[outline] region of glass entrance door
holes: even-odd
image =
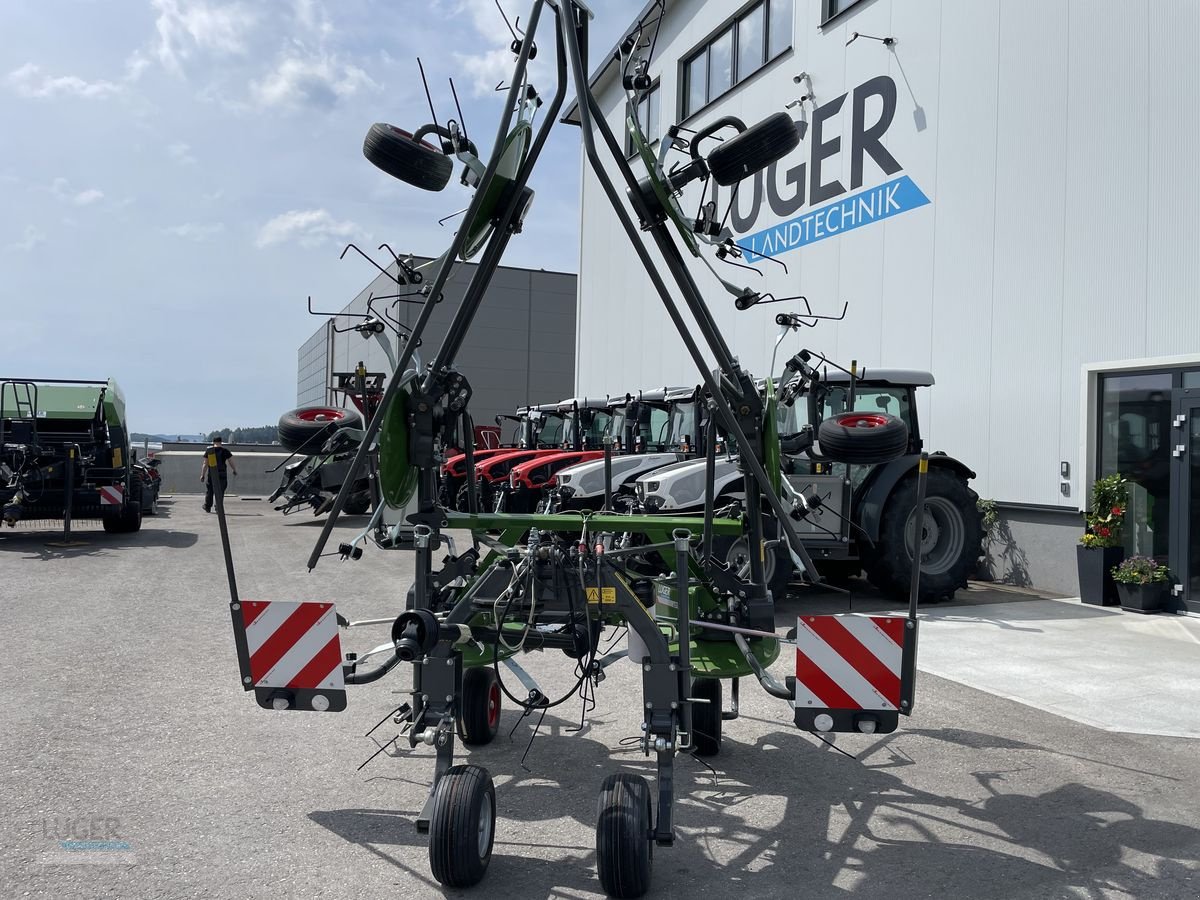
[[[1170,435],[1172,492],[1173,496],[1170,564],[1172,571],[1182,588],[1182,593],[1179,598],[1189,611],[1200,613],[1200,388],[1185,388],[1174,392],[1173,414]]]

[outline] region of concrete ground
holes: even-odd
[[[0,897],[570,897],[599,897],[594,854],[595,797],[604,774],[621,770],[650,773],[649,762],[621,742],[637,733],[640,673],[625,661],[612,666],[591,712],[569,703],[549,714],[521,766],[534,723],[506,709],[498,741],[461,757],[489,768],[496,779],[500,815],[492,866],[475,891],[444,891],[430,878],[425,842],[411,824],[424,799],[431,768],[429,751],[387,750],[359,771],[358,766],[399,731],[388,719],[369,739],[364,734],[403,699],[407,671],[350,691],[350,709],[339,715],[266,712],[239,689],[216,520],[200,511],[198,498],[179,496],[137,535],[82,534],[82,547],[50,547],[53,535],[0,533],[0,601],[10,642],[2,661]],[[916,711],[893,736],[839,736],[835,750],[794,729],[788,706],[746,683],[740,720],[727,723],[723,750],[709,768],[690,757],[677,760],[677,846],[656,849],[652,897],[1193,898],[1200,896],[1200,745],[1192,729],[1200,655],[1189,642],[1195,620],[1145,619],[979,586],[925,612]],[[310,575],[303,564],[319,529],[311,518],[282,519],[261,502],[231,500],[230,519],[241,594],[248,599],[334,600],[350,619],[394,615],[408,586],[411,556],[370,550],[358,563],[327,559]],[[557,654],[531,654],[525,664],[551,696],[567,687],[571,667]],[[839,608],[845,598],[827,594],[782,603],[780,626],[802,610]],[[386,639],[386,627],[349,633],[344,646],[361,651]],[[864,611],[889,607],[859,585],[854,606]],[[1176,737],[1141,733],[1173,719]],[[84,852],[61,847],[70,840],[100,841]],[[366,522],[361,519],[338,526],[342,540]]]

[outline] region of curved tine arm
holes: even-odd
[[[325,312],[313,310],[311,294],[307,296],[307,308],[310,315],[332,318],[341,317],[368,318],[365,314],[352,313],[343,311],[335,312]]]
[[[789,274],[789,270],[787,264],[773,256],[755,250],[735,242],[736,246],[745,253],[751,254],[761,259],[770,261],[779,265],[783,268],[785,274]]]
[[[394,276],[353,243],[348,243],[338,258],[343,259],[348,251],[352,249],[369,262],[384,275],[398,284],[401,283],[398,278]]]

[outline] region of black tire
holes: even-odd
[[[782,600],[786,595],[794,567],[787,549],[781,544],[771,549],[765,558],[764,573],[768,588],[775,600]],[[747,537],[744,535],[737,538],[723,536],[713,538],[713,554],[724,566],[739,565],[744,562],[749,551]],[[777,538],[779,534],[776,519],[764,516],[763,523],[764,538],[769,541]]]
[[[731,186],[761,170],[789,153],[799,145],[800,133],[796,124],[786,112],[779,112],[768,117],[734,137],[727,140],[708,154],[707,163],[713,178],[720,186]]]
[[[818,441],[821,455],[833,461],[854,464],[881,464],[898,458],[907,452],[909,436],[907,425],[900,418],[881,412],[847,412],[822,420],[818,430]]]
[[[957,589],[966,587],[968,578],[975,570],[983,531],[977,504],[978,497],[963,477],[945,467],[931,466],[927,476],[926,497],[926,519],[922,540],[922,571],[918,594],[919,602],[928,603],[951,598]],[[915,530],[917,482],[914,474],[903,479],[887,498],[880,524],[879,536],[864,563],[868,579],[883,592],[898,600],[907,599],[910,588],[912,553],[906,540],[906,530]]]
[[[491,512],[493,499],[489,487],[489,483],[484,481],[477,481],[477,490],[478,509],[480,513]],[[468,486],[465,480],[459,488],[455,498],[455,507],[458,512],[468,512]]]
[[[130,500],[125,503],[118,516],[107,517],[102,520],[102,524],[105,531],[111,533],[134,533],[140,531],[142,523],[142,510],[140,500]]]
[[[722,737],[722,687],[719,679],[711,678],[696,678],[692,684],[692,696],[697,699],[705,699],[708,703],[696,703],[692,705],[692,719],[694,751],[697,756],[713,756],[719,753]]]
[[[429,855],[432,874],[439,883],[451,887],[468,887],[476,884],[483,878],[491,859],[496,817],[495,791],[491,776],[485,768],[471,765],[457,765],[450,768],[438,782],[433,795],[433,806],[429,829]]]
[[[502,695],[496,673],[491,666],[478,666],[467,669],[463,674],[462,702],[457,721],[457,730],[464,743],[469,746],[481,746],[489,744],[499,731]]]
[[[861,575],[862,571],[861,561],[856,560],[813,560],[817,571],[824,580],[834,583],[843,583]]]
[[[314,405],[291,410],[280,417],[277,429],[280,444],[286,451],[294,453],[303,451],[311,455],[316,454],[328,438],[338,430],[347,427],[362,428],[362,416],[355,410],[345,409],[323,405]]]
[[[453,161],[435,147],[423,141],[416,141],[410,133],[386,123],[376,123],[371,126],[364,140],[363,149],[364,156],[375,166],[390,175],[413,186],[437,193],[447,186],[453,170]]]
[[[345,505],[344,512],[349,515],[362,515],[368,513],[371,507],[371,498],[369,492],[359,492],[350,496]]]
[[[644,777],[626,773],[609,775],[603,783],[599,797],[597,827],[597,869],[602,888],[611,898],[638,898],[649,890],[653,852],[650,786]]]

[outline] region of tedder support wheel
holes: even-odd
[[[900,418],[881,412],[848,412],[833,416],[822,421],[818,430],[818,444],[822,455],[836,462],[867,465],[884,463],[900,457],[907,452],[909,436],[907,425]]]
[[[692,697],[698,699],[707,700],[707,703],[693,703],[692,708],[692,726],[694,734],[695,754],[699,756],[713,756],[719,753],[722,736],[722,688],[720,679],[710,678],[698,678],[692,682]]]
[[[920,602],[933,602],[951,598],[956,590],[967,585],[967,579],[975,568],[982,539],[982,527],[975,494],[962,476],[944,467],[931,466],[927,475],[925,520],[919,530],[915,508],[917,485],[915,475],[904,478],[887,498],[874,549],[864,563],[868,578],[880,590],[899,599],[908,597],[914,546],[920,544],[921,572],[918,598]]]
[[[385,123],[376,123],[371,126],[364,140],[363,148],[364,156],[376,167],[398,179],[421,189],[437,192],[445,188],[452,174],[453,168],[452,160],[426,141],[416,141],[411,133]]]
[[[464,743],[470,746],[482,746],[491,742],[499,731],[501,707],[501,689],[496,673],[491,666],[478,666],[465,670],[463,677],[461,709],[458,718],[458,731]]]
[[[362,515],[368,513],[371,507],[371,498],[369,492],[365,491],[353,494],[347,500],[344,511],[347,515]]]
[[[609,896],[617,898],[639,898],[649,889],[653,848],[650,786],[644,777],[626,773],[609,775],[603,783],[599,797],[597,829],[597,869],[602,888]]]
[[[801,135],[796,124],[786,112],[780,112],[770,116],[723,143],[709,153],[707,163],[714,180],[722,186],[730,186],[755,173],[781,158],[799,145]]]
[[[477,884],[483,877],[491,859],[495,827],[495,791],[491,776],[485,768],[471,765],[456,765],[447,770],[438,782],[433,795],[433,806],[429,830],[429,855],[432,874],[439,883],[451,887],[467,887]]]
[[[281,447],[292,453],[304,451],[311,455],[316,454],[327,439],[339,429],[345,427],[362,428],[362,418],[358,411],[335,407],[319,405],[302,407],[288,412],[279,417],[277,432]]]

